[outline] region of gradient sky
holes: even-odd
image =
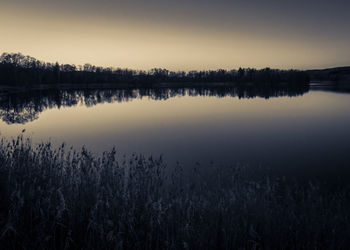
[[[208,69],[250,67],[296,68],[301,69],[320,68],[350,65],[350,0],[296,0],[292,1],[278,0],[211,0],[179,0],[175,1],[161,0],[34,0],[0,0],[0,52],[21,52],[45,61],[78,64],[91,63],[96,65],[138,69],[148,69],[159,67],[175,70]]]

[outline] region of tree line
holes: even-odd
[[[129,84],[135,86],[151,86],[157,83],[184,83],[189,85],[192,83],[224,83],[247,84],[266,86],[274,86],[282,84],[297,85],[304,85],[309,83],[309,76],[305,71],[291,70],[282,70],[266,68],[258,70],[253,68],[240,68],[237,70],[227,70],[221,69],[217,70],[195,71],[178,71],[176,72],[165,69],[155,68],[148,71],[106,67],[98,67],[90,64],[80,65],[78,66],[69,64],[49,63],[40,61],[32,57],[23,55],[20,53],[3,53],[0,57],[0,84],[3,85],[27,86],[41,84]]]

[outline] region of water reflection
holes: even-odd
[[[158,156],[162,153],[167,163],[179,163],[190,165],[197,161],[201,163],[207,163],[211,161],[227,164],[238,162],[295,169],[296,165],[303,169],[307,167],[345,167],[350,165],[350,156],[348,152],[350,145],[350,118],[348,114],[350,103],[350,94],[326,91],[314,91],[312,87],[298,90],[284,89],[247,89],[223,88],[169,89],[165,88],[155,89],[116,89],[44,90],[3,96],[0,102],[0,108],[4,122],[0,120],[0,135],[6,138],[16,137],[25,129],[25,136],[31,137],[34,142],[50,141],[57,147],[63,142],[79,150],[84,145],[92,151],[98,154],[115,146],[120,154],[142,153],[147,156]]]
[[[269,88],[259,88],[251,86],[252,87],[236,87],[200,88],[155,88],[133,89],[80,89],[68,90],[52,89],[28,91],[4,95],[0,96],[0,116],[3,121],[8,124],[24,124],[38,119],[40,113],[47,109],[76,106],[81,104],[90,107],[102,103],[127,102],[136,99],[149,98],[153,100],[166,100],[178,96],[213,96],[221,98],[225,97],[252,98],[258,97],[268,99],[267,98],[288,96],[290,97],[302,95],[310,90],[308,86],[293,88],[289,87]]]

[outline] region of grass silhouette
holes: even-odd
[[[282,178],[265,171],[236,164],[230,167],[212,165],[204,171],[198,165],[186,174],[179,164],[176,168],[168,168],[161,158],[147,158],[137,154],[117,160],[115,148],[97,157],[84,148],[78,152],[63,145],[57,149],[49,143],[35,145],[22,135],[12,141],[0,140],[0,245],[2,249],[240,249],[346,249],[349,243],[350,215],[349,187],[345,187],[336,192],[327,191],[322,188],[322,183],[317,181],[302,183],[295,179]]]

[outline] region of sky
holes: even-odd
[[[66,63],[79,65],[90,63],[95,65],[137,69],[166,68],[172,70],[236,69],[240,67],[296,69],[314,69],[350,65],[350,0],[296,0],[292,1],[280,0],[178,0],[174,1],[164,0],[37,0],[0,0],[0,52],[20,52],[44,61]]]

